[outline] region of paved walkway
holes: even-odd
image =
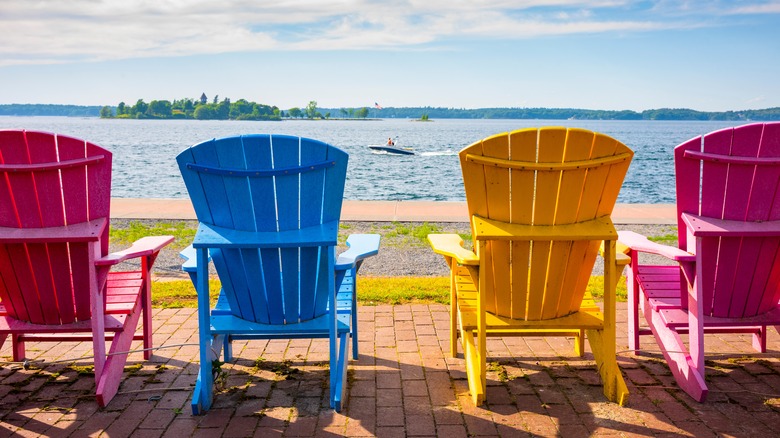
[[[131,355],[119,395],[102,411],[94,401],[94,377],[79,374],[69,363],[28,370],[6,365],[0,371],[0,436],[44,436],[177,437],[362,436],[397,437],[480,437],[693,436],[776,437],[780,418],[780,336],[771,331],[767,355],[753,355],[748,337],[733,335],[708,339],[708,381],[712,390],[707,404],[696,403],[679,390],[657,351],[641,357],[622,351],[619,362],[631,392],[628,407],[620,407],[604,400],[591,353],[581,359],[571,356],[573,340],[560,338],[506,338],[489,340],[488,404],[476,409],[468,396],[462,357],[448,357],[448,308],[442,305],[405,305],[397,306],[359,307],[361,357],[350,364],[350,397],[342,414],[333,413],[328,407],[327,346],[325,340],[283,340],[234,343],[237,360],[225,366],[229,373],[225,390],[216,396],[214,408],[204,415],[193,418],[188,405],[195,380],[197,353],[197,321],[194,309],[155,309],[155,346],[184,345],[157,350],[151,361],[144,361],[140,352]],[[29,343],[30,354],[50,361],[91,354],[89,343],[69,347]],[[626,348],[624,305],[618,313],[618,351]],[[78,360],[74,365],[90,366],[91,360]],[[7,344],[0,355],[10,357]],[[644,341],[645,348],[654,348],[654,342]]]
[[[468,222],[468,213],[465,202],[398,201],[345,201],[342,210],[342,221],[356,221],[445,222]],[[114,198],[111,202],[111,217],[129,219],[195,219],[194,211],[189,199],[144,199]],[[676,224],[674,206],[669,204],[617,204],[612,216],[615,224]]]
[[[441,305],[360,306],[360,359],[350,363],[350,397],[342,414],[328,409],[327,341],[287,340],[237,342],[234,347],[237,360],[225,366],[228,376],[224,390],[217,395],[213,409],[198,418],[190,414],[189,403],[197,369],[197,321],[195,309],[154,309],[154,344],[160,348],[149,362],[139,353],[132,353],[118,396],[102,411],[94,401],[94,377],[79,371],[93,363],[88,359],[27,369],[7,364],[0,368],[0,436],[268,437],[275,436],[332,437],[340,436],[419,437],[478,437],[692,436],[776,437],[780,416],[780,335],[771,329],[767,355],[754,354],[747,335],[707,336],[709,400],[703,404],[695,402],[677,388],[652,339],[642,342],[649,352],[638,356],[626,351],[625,305],[620,302],[617,316],[619,361],[631,393],[628,406],[620,407],[604,400],[591,353],[581,358],[572,357],[572,340],[564,338],[506,338],[489,340],[488,404],[477,409],[469,400],[462,355],[452,359],[448,351],[448,306]],[[389,220],[466,221],[463,203],[388,202],[345,203],[344,220]],[[188,219],[193,216],[187,202],[165,200],[113,200],[113,217],[148,218],[160,211],[160,218]],[[670,206],[622,206],[615,213],[615,223],[671,223],[674,213]],[[50,361],[88,356],[92,351],[90,343],[57,345],[28,343],[29,356]],[[8,342],[0,350],[1,358],[11,358]]]

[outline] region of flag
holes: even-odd
[[[380,106],[376,101],[374,105],[376,109],[381,110],[383,109],[382,106]]]

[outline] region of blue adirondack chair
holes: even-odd
[[[349,250],[336,257],[337,239],[348,157],[343,151],[317,140],[281,135],[245,135],[205,141],[178,154],[177,160],[200,224],[191,248],[184,251],[184,270],[190,274],[198,293],[200,368],[192,402],[193,413],[198,414],[210,409],[214,394],[213,363],[224,349],[225,360],[232,360],[231,341],[238,339],[330,338],[330,404],[337,412],[341,409],[346,391],[346,375],[350,337],[353,343],[353,356],[357,358],[357,313],[354,284],[355,275],[363,259],[378,252],[379,236],[374,234],[352,235],[348,240]],[[216,306],[209,309],[208,261],[213,261],[222,286]]]

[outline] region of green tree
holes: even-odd
[[[139,99],[133,107],[133,114],[138,118],[143,117],[144,114],[146,114],[148,108],[148,104],[143,101],[143,99]]]
[[[117,107],[116,114],[118,116],[126,114],[127,108],[126,109],[126,105],[124,102],[120,102]]]
[[[103,106],[100,111],[100,118],[113,118],[113,115],[112,110],[110,106]]]
[[[306,115],[308,119],[313,119],[316,117],[317,113],[316,108],[317,110],[317,102],[315,101],[310,101],[304,110]]]
[[[221,120],[225,120],[229,119],[230,107],[231,103],[229,98],[225,98],[223,101],[216,105],[216,118]]]
[[[147,110],[147,114],[153,117],[158,118],[168,118],[172,117],[172,105],[170,101],[164,100],[154,100],[150,102]]]
[[[369,115],[368,114],[369,111],[367,107],[365,107],[355,110],[355,117],[360,118],[365,118]]]
[[[288,111],[289,116],[293,118],[297,118],[301,117],[303,113],[302,113],[301,109],[297,107],[293,107],[294,108],[290,108]]]
[[[206,104],[204,105],[200,105],[195,108],[193,116],[195,119],[204,120],[211,120],[216,118],[215,104]]]

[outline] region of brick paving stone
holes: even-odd
[[[402,383],[402,390],[404,397],[428,397],[428,388],[426,380],[404,380]]]
[[[400,406],[377,406],[376,411],[376,420],[377,426],[405,426],[404,408]]]
[[[172,422],[175,417],[175,412],[171,409],[159,408],[155,408],[145,417],[138,427],[144,429],[164,429]]]
[[[401,389],[402,387],[401,375],[399,371],[389,370],[386,370],[377,372],[376,379],[376,384],[377,388],[386,389]]]
[[[403,438],[407,436],[405,428],[402,426],[380,426],[376,428],[376,437],[399,438]]]
[[[438,425],[460,425],[464,424],[463,416],[457,405],[453,404],[446,406],[433,408],[433,412],[435,423]]]
[[[250,416],[246,417],[233,417],[227,425],[222,436],[226,438],[237,438],[252,437],[259,421],[259,418],[255,416]]]
[[[297,417],[295,420],[290,422],[285,432],[285,436],[302,437],[309,437],[315,435],[318,419],[317,417]]]
[[[434,421],[432,414],[427,415],[407,415],[405,419],[407,435],[410,436],[436,436],[436,431]]]
[[[442,437],[453,438],[466,438],[469,436],[466,427],[463,425],[446,424],[442,425],[437,425],[436,429],[438,436]]]
[[[403,400],[402,393],[401,389],[391,388],[383,388],[381,389],[377,389],[376,398],[377,402],[377,406],[381,406],[386,407],[390,406],[401,407],[403,406]]]
[[[165,431],[164,436],[169,437],[182,437],[191,436],[195,431],[198,425],[197,419],[190,417],[187,418],[178,418],[174,419]]]

